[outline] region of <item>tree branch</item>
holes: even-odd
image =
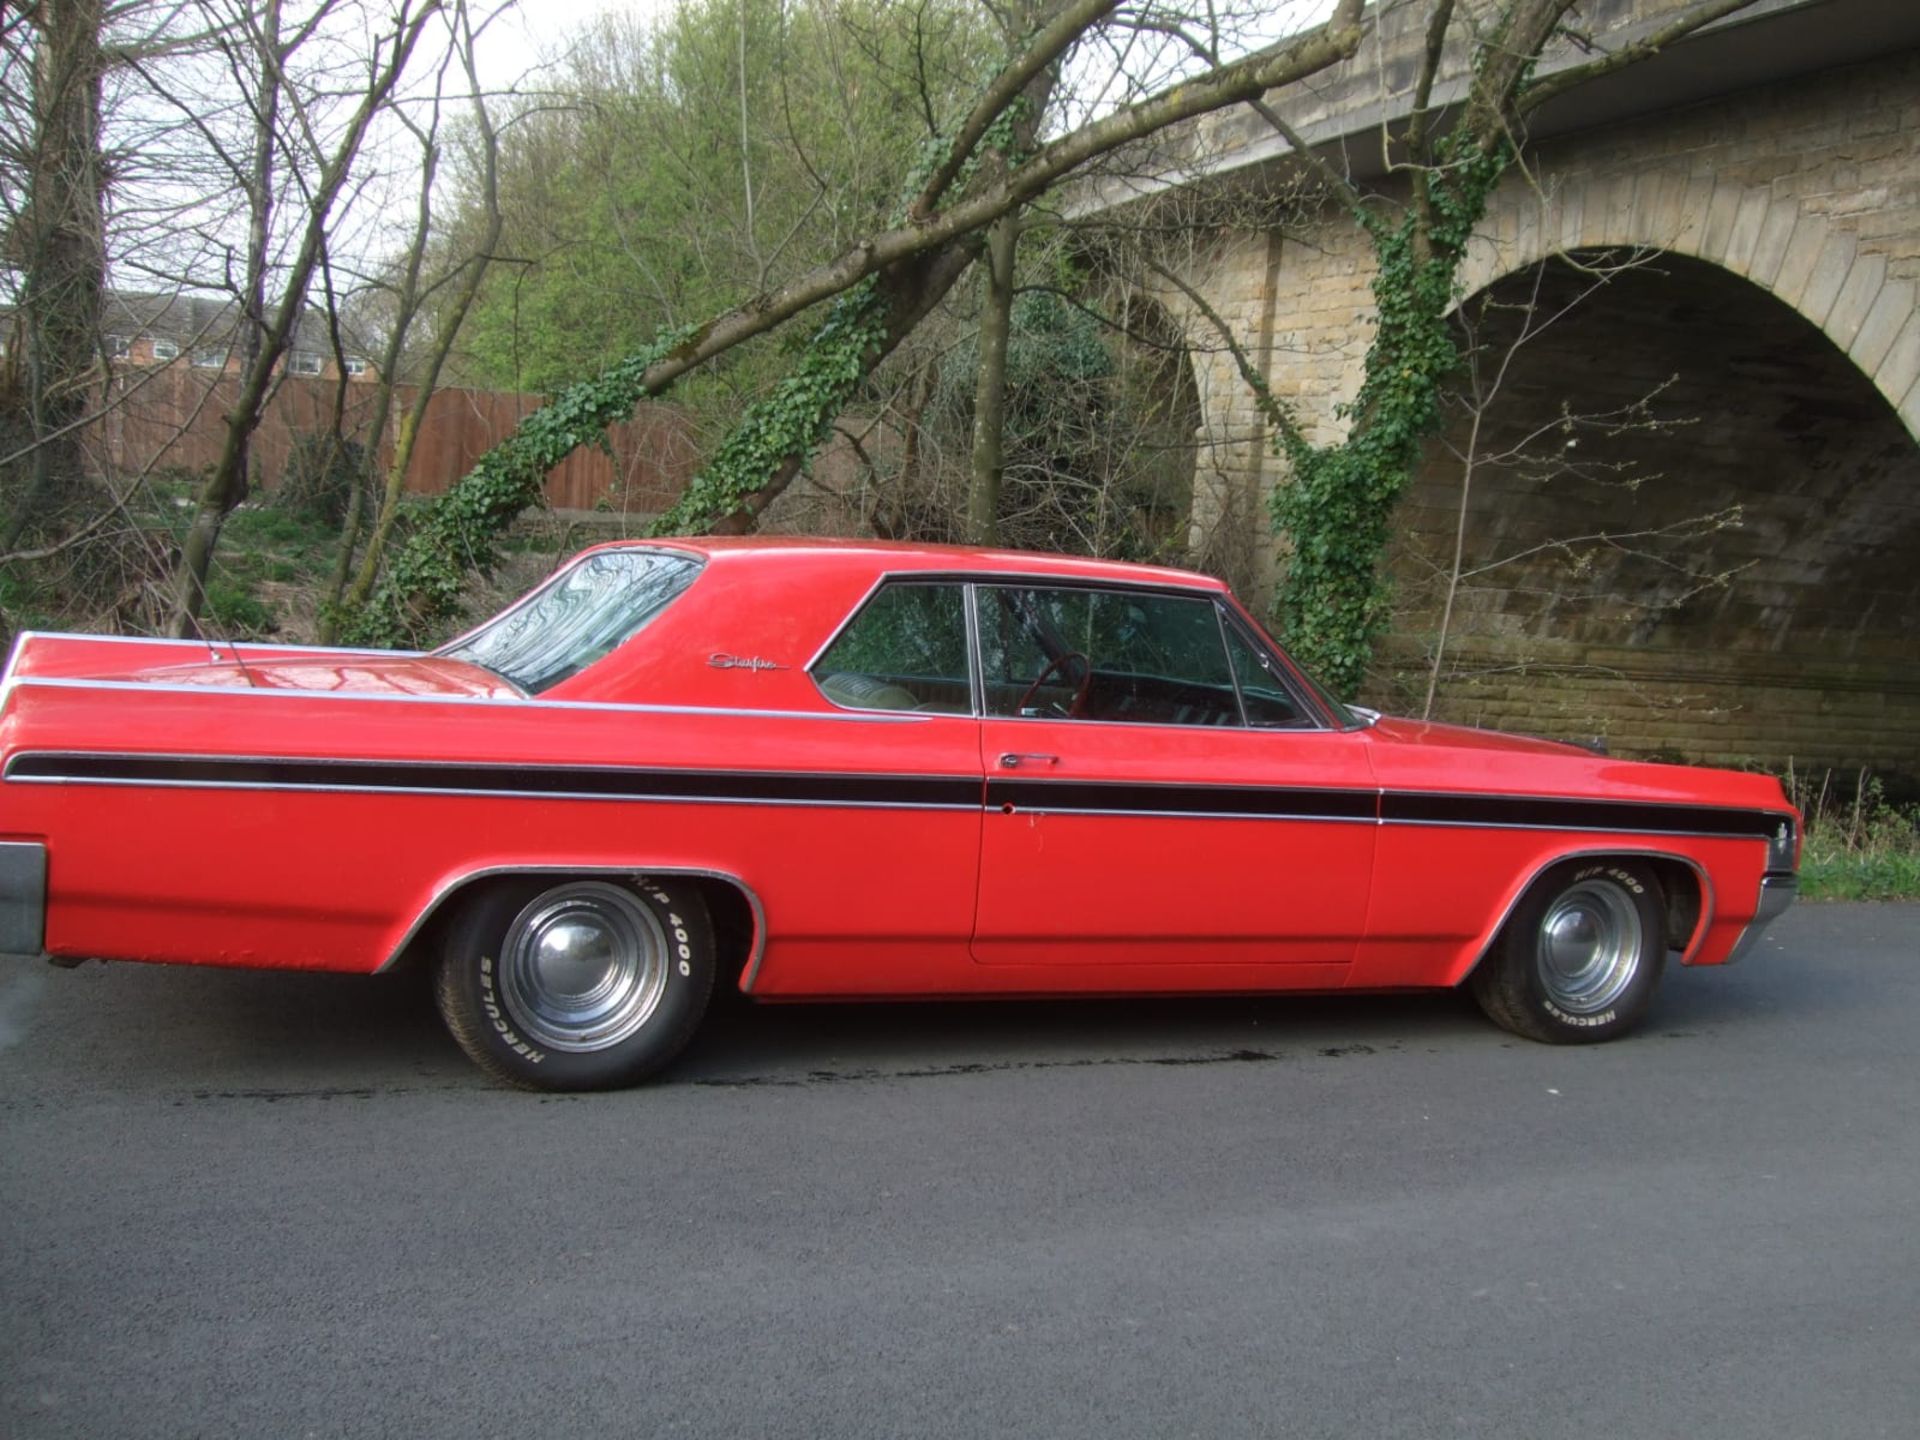
[[[946,151],[908,210],[909,219],[924,221],[956,179],[991,126],[1036,76],[1055,62],[1090,27],[1118,7],[1119,0],[1073,0],[1051,22],[1041,28],[1018,59],[996,75],[946,147]]]
[[[835,259],[711,319],[645,375],[645,390],[655,395],[684,374],[717,355],[852,287],[868,276],[976,232],[1087,163],[1179,121],[1250,99],[1350,58],[1362,38],[1363,26],[1330,23],[1123,109],[1056,140],[986,190],[936,214],[925,223],[900,226],[863,239]],[[1342,0],[1342,10],[1358,9],[1360,0]]]
[[[1243,380],[1248,386],[1262,415],[1282,434],[1298,439],[1302,436],[1298,422],[1271,390],[1267,382],[1238,341],[1227,322],[1199,291],[1176,273],[1150,257],[1143,257],[1146,267],[1178,289],[1218,333]]]

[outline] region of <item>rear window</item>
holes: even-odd
[[[698,559],[670,550],[634,549],[596,552],[581,558],[522,601],[437,654],[486,668],[530,694],[538,694],[580,672],[638,633],[689,586],[702,568]]]

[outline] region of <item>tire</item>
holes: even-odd
[[[1626,860],[1587,860],[1554,867],[1529,890],[1470,979],[1473,994],[1488,1018],[1512,1032],[1547,1044],[1601,1043],[1628,1033],[1645,1019],[1665,964],[1664,904],[1657,879],[1646,865]]]
[[[705,902],[693,886],[642,879],[544,877],[490,885],[467,901],[448,928],[433,979],[438,1008],[455,1041],[480,1068],[498,1080],[524,1088],[553,1091],[600,1090],[632,1085],[657,1073],[676,1058],[701,1022],[714,985],[715,947]]]

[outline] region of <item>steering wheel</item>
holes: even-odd
[[[1064,713],[1069,718],[1076,718],[1082,713],[1090,688],[1093,672],[1088,656],[1076,651],[1066,651],[1050,659],[1024,692],[1015,708],[1015,715],[1024,713],[1037,692],[1049,677],[1066,669],[1070,662],[1078,662],[1082,672],[1071,703]]]

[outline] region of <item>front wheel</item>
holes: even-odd
[[[491,885],[467,902],[448,929],[435,974],[435,997],[450,1032],[470,1058],[495,1078],[526,1088],[563,1091],[605,1089],[634,1084],[667,1066],[683,1049],[706,1010],[715,975],[714,947],[709,916],[697,889],[647,880],[532,879]]]
[[[1577,861],[1544,875],[1525,896],[1470,979],[1474,996],[1491,1019],[1512,1032],[1547,1043],[1594,1043],[1624,1035],[1644,1020],[1664,966],[1666,942],[1661,891],[1651,870],[1635,861]]]

